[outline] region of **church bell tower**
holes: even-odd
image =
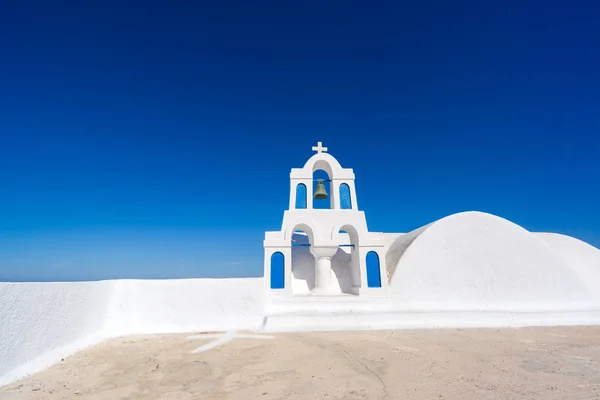
[[[352,169],[342,167],[338,161],[327,152],[327,148],[320,142],[312,148],[316,153],[300,168],[292,168],[290,175],[290,190],[289,209],[284,212],[282,230],[265,233],[264,248],[264,273],[266,289],[270,297],[321,296],[379,296],[387,294],[388,280],[384,252],[385,242],[383,233],[369,232],[364,212],[358,209],[354,173]],[[324,202],[327,207],[316,207],[317,202]],[[329,185],[329,194],[325,189]]]

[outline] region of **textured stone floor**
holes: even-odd
[[[274,338],[245,336],[237,337],[231,333],[226,336],[201,333],[197,339],[189,339],[189,335],[161,335],[115,339],[74,355],[49,369],[0,389],[0,400],[27,399],[327,399],[600,399],[600,327],[572,327],[487,330],[371,331],[292,334],[273,334]]]

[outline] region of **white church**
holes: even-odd
[[[76,351],[114,337],[141,334],[216,331],[233,333],[237,330],[276,332],[288,331],[429,328],[504,327],[553,325],[600,325],[600,250],[573,237],[552,233],[531,232],[503,218],[482,212],[461,212],[429,223],[409,233],[387,233],[369,232],[364,212],[360,211],[353,169],[345,168],[319,142],[304,167],[291,169],[289,209],[284,212],[281,230],[264,234],[264,277],[228,279],[167,279],[163,280],[123,279],[88,282],[0,282],[0,386],[47,367]]]
[[[307,295],[330,296],[348,295],[369,296],[384,296],[388,294],[388,279],[385,261],[385,236],[381,233],[369,232],[364,212],[358,209],[354,171],[349,168],[343,168],[337,160],[327,152],[320,141],[313,149],[316,153],[305,163],[304,168],[293,168],[290,175],[290,193],[289,210],[284,211],[282,230],[277,232],[266,232],[264,241],[265,259],[264,278],[270,294],[277,296],[303,296]],[[314,173],[319,170],[325,171],[329,179],[330,194],[326,192],[323,180],[319,180],[314,191]],[[322,209],[314,209],[312,200],[327,202],[329,207]]]
[[[441,325],[466,323],[478,326],[480,318],[502,324],[519,318],[539,320],[558,318],[553,312],[570,313],[572,318],[600,319],[600,251],[582,241],[560,234],[531,232],[503,218],[480,212],[465,212],[452,215],[424,226],[409,233],[391,233],[369,232],[364,212],[359,210],[354,171],[350,168],[343,168],[320,142],[313,149],[316,153],[300,168],[291,168],[289,209],[284,212],[281,231],[265,233],[264,252],[265,328],[282,330],[284,326],[310,323],[316,329],[319,318],[333,326],[345,323],[370,326],[418,326],[428,319],[442,318]],[[314,179],[316,171],[324,171],[326,178]],[[328,207],[316,207],[317,202],[326,202]],[[491,313],[482,317],[484,311]]]

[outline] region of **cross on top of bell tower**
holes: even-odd
[[[327,152],[327,147],[323,147],[321,141],[319,141],[317,146],[313,146],[312,149],[312,150],[317,152],[318,153]]]

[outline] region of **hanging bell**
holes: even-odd
[[[322,179],[319,179],[316,188],[314,196],[314,199],[324,199],[328,198],[328,194],[327,193],[324,185]]]

